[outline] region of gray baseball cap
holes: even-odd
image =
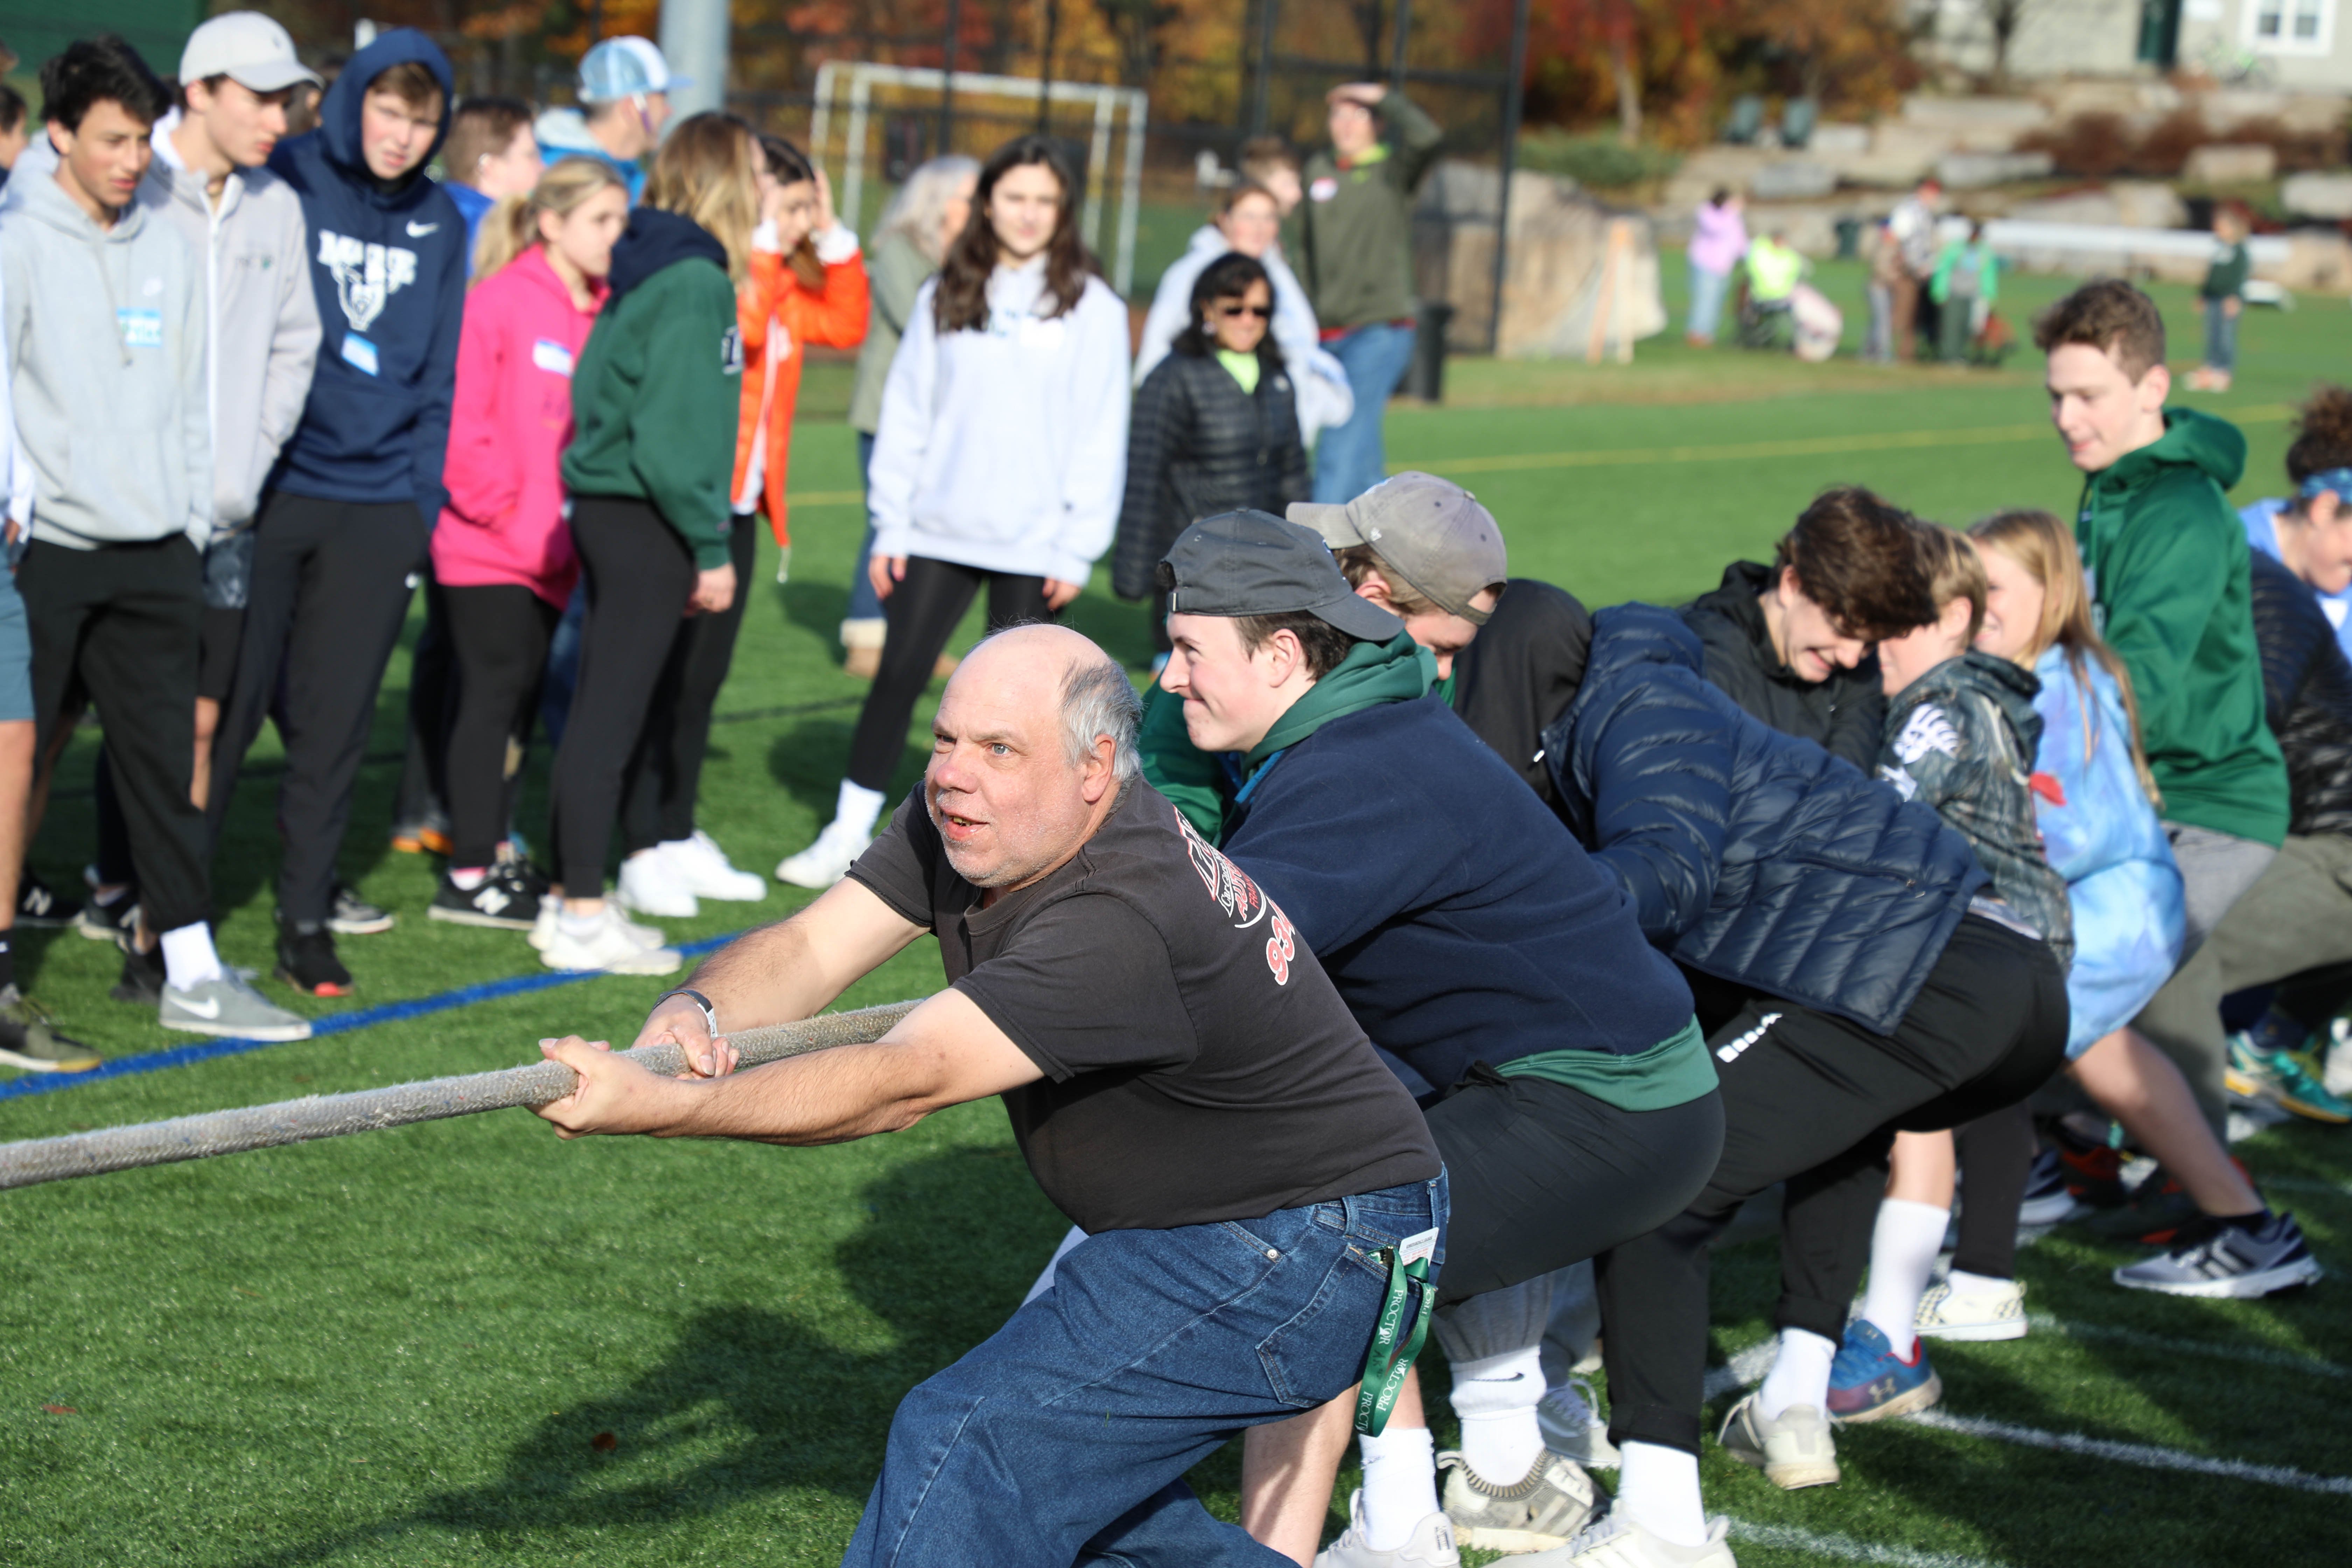
[[[1430,474],[1408,470],[1391,477],[1345,503],[1294,503],[1286,508],[1288,521],[1315,529],[1333,549],[1368,545],[1408,586],[1448,613],[1484,626],[1490,613],[1474,608],[1470,603],[1482,590],[1499,587],[1507,578],[1507,552],[1499,528],[1492,514],[1463,488]]]
[[[1327,546],[1313,530],[1255,510],[1238,510],[1198,520],[1186,528],[1159,566],[1159,583],[1168,594],[1170,612],[1234,617],[1305,612],[1357,638],[1386,644],[1405,630],[1402,621],[1352,591]]]

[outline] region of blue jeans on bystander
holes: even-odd
[[[1357,1383],[1385,1298],[1389,1271],[1381,1250],[1446,1221],[1445,1176],[1276,1213],[1254,1221],[1098,1234],[1061,1259],[1054,1287],[1024,1306],[995,1335],[906,1395],[892,1422],[884,1466],[844,1561],[844,1568],[1061,1568],[1075,1563],[1179,1568],[1278,1568],[1287,1561],[1207,1513],[1181,1477],[1241,1430],[1316,1408]],[[1441,1235],[1424,1310],[1444,1255]]]
[[[1322,430],[1317,444],[1312,499],[1319,502],[1347,502],[1386,478],[1382,427],[1387,404],[1412,360],[1415,335],[1413,327],[1380,322],[1355,329],[1325,344],[1344,366],[1354,397],[1354,410],[1348,422]]]
[[[2206,300],[2201,303],[2206,317],[2204,363],[2208,368],[2232,374],[2236,364],[2239,316],[2229,313],[2222,300]]]
[[[1719,329],[1722,307],[1728,289],[1729,276],[1694,266],[1689,268],[1689,310],[1685,330],[1687,337],[1707,342],[1714,342]]]
[[[876,531],[868,510],[865,521],[863,540],[856,557],[850,583],[849,598],[845,618],[851,620],[882,619],[885,614],[868,577],[868,563]],[[856,437],[858,472],[862,495],[867,489],[867,478],[876,442],[875,435],[860,431]]]

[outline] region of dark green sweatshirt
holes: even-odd
[[[1304,277],[1319,324],[1328,331],[1410,319],[1415,314],[1411,207],[1412,193],[1437,153],[1444,133],[1433,120],[1393,90],[1374,108],[1382,140],[1343,170],[1329,151],[1315,153],[1304,167],[1307,200],[1302,205]]]
[[[610,295],[576,366],[571,385],[575,433],[561,465],[565,484],[575,495],[626,498],[649,502],[688,545],[698,571],[729,563],[730,500],[739,414],[742,357],[734,292],[719,242],[683,216],[640,206],[614,252]]]
[[[2163,816],[2168,819],[2276,846],[2287,831],[2290,802],[2284,760],[2265,721],[2261,661],[2252,620],[2248,548],[2243,529],[2223,494],[2242,474],[2247,443],[2233,425],[2193,410],[2167,409],[2165,436],[2086,479],[2075,531],[2105,637],[2130,672],[2149,764],[2163,795]]]

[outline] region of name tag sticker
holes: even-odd
[[[162,348],[163,340],[161,311],[153,309],[135,308],[118,308],[117,315],[124,344],[131,348]]]
[[[532,352],[532,362],[536,367],[552,374],[568,377],[572,374],[574,362],[572,353],[564,344],[551,340],[541,339],[535,341]]]
[[[1406,1267],[1433,1258],[1440,1232],[1433,1228],[1403,1239],[1398,1245],[1398,1257],[1401,1263]]]
[[[1336,197],[1339,184],[1335,177],[1318,177],[1311,183],[1308,189],[1310,199],[1318,202],[1327,202]]]
[[[375,376],[380,374],[379,351],[372,342],[355,333],[347,333],[342,340],[341,353],[343,360],[367,375]]]

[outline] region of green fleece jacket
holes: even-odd
[[[2139,710],[2143,741],[2168,819],[2276,846],[2285,835],[2289,818],[2288,784],[2282,753],[2265,721],[2261,659],[2252,620],[2248,548],[2243,529],[2223,494],[2242,474],[2247,443],[2233,425],[2193,410],[2167,409],[2165,436],[2086,479],[2075,531],[2105,637],[2129,671]]]
[[[699,571],[729,564],[730,500],[740,393],[741,351],[734,289],[723,268],[698,256],[665,265],[606,304],[579,360],[572,382],[575,434],[561,465],[565,485],[576,495],[627,498],[648,501],[686,542]]]
[[[1213,845],[1222,844],[1230,809],[1284,750],[1313,734],[1324,722],[1385,703],[1414,700],[1429,692],[1435,681],[1435,657],[1402,632],[1385,645],[1360,640],[1342,662],[1326,673],[1278,720],[1263,740],[1244,755],[1206,753],[1192,745],[1183,719],[1184,702],[1155,683],[1148,694],[1139,741],[1144,777]]]
[[[1436,122],[1398,93],[1391,92],[1374,109],[1382,138],[1370,151],[1341,166],[1330,152],[1318,152],[1307,160],[1304,171],[1307,199],[1302,205],[1304,279],[1320,325],[1328,331],[1409,319],[1415,314],[1411,206],[1413,191],[1435,157],[1444,135]]]

